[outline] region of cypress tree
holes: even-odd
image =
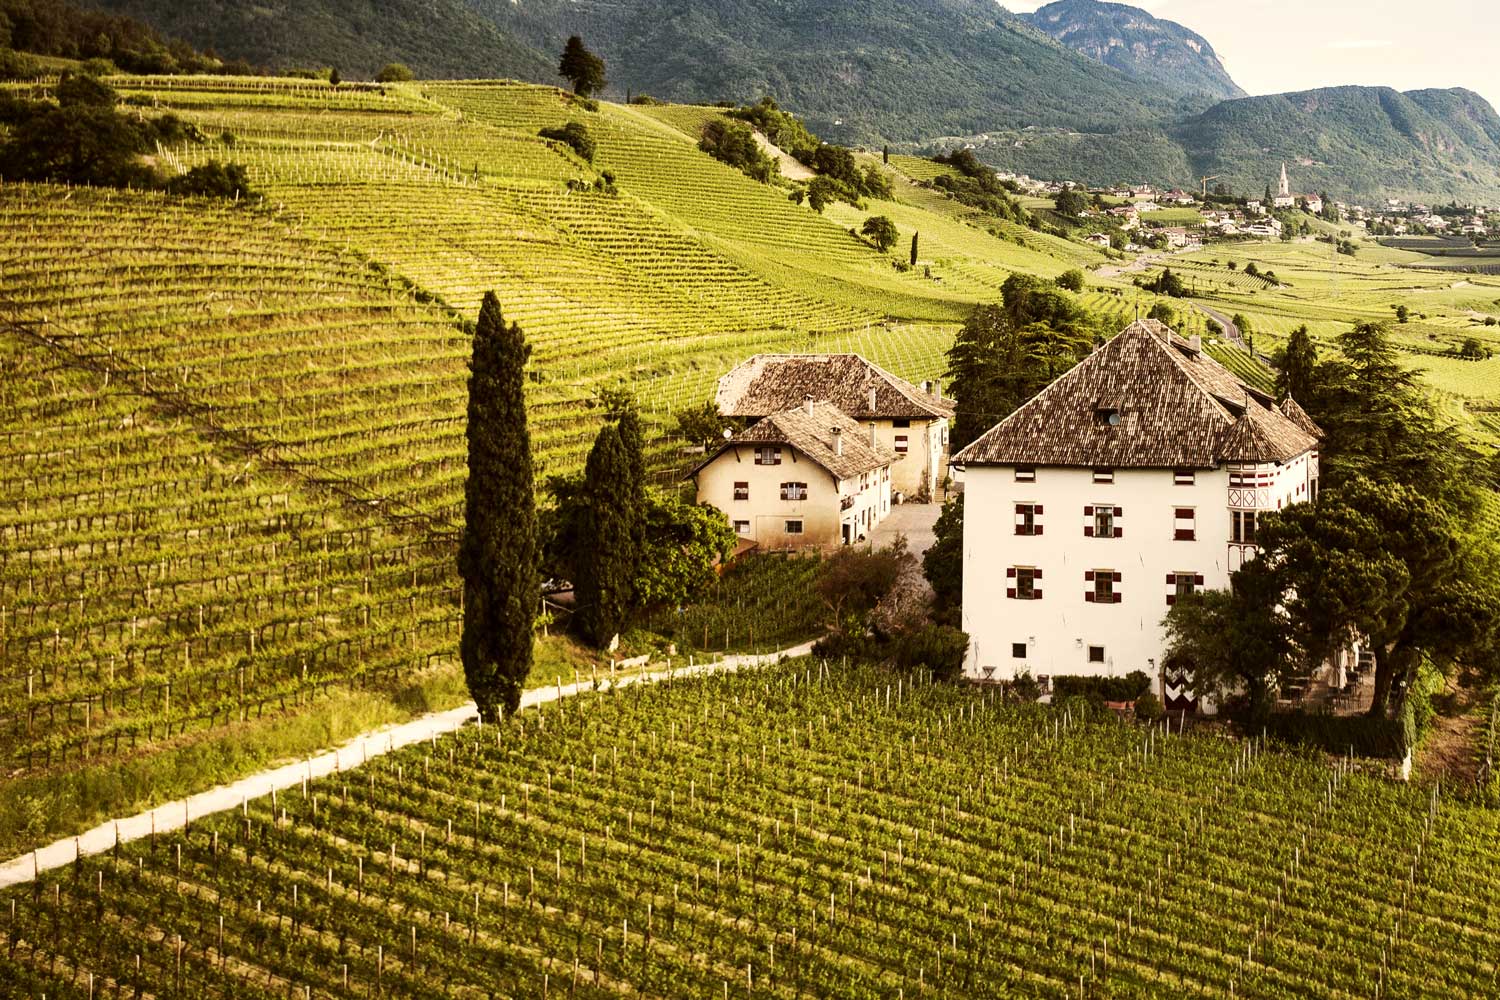
[[[511,713],[518,707],[523,684],[532,664],[534,618],[540,597],[537,575],[537,523],[534,498],[532,455],[524,401],[523,380],[530,349],[518,324],[506,325],[494,293],[485,294],[473,340],[468,409],[468,476],[465,488],[465,525],[457,562],[464,582],[464,613],[461,653],[467,685],[484,721],[494,721],[501,706]]]
[[[916,268],[918,260],[919,238],[919,233],[914,232],[911,243],[910,260],[910,265]]]
[[[636,526],[639,520],[633,500],[631,460],[616,424],[606,424],[600,431],[586,461],[584,488],[586,503],[581,534],[585,553],[577,569],[575,584],[577,614],[584,637],[601,648],[623,628],[630,607],[637,556]]]

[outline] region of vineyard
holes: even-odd
[[[1483,997],[1500,990],[1500,884],[1491,862],[1500,845],[1497,813],[1250,742],[1082,718],[1071,709],[1005,708],[996,695],[875,672],[806,663],[588,695],[450,736],[78,863],[6,894],[0,974],[18,997],[305,997],[360,996],[943,997]]]

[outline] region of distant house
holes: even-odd
[[[1112,244],[1109,235],[1105,233],[1093,233],[1088,235],[1084,239],[1085,242],[1098,247],[1107,248]]]
[[[715,402],[724,416],[742,421],[753,421],[797,407],[810,395],[817,402],[829,402],[850,418],[874,430],[876,442],[893,452],[892,489],[908,498],[935,491],[945,475],[949,423],[954,413],[954,403],[942,398],[939,384],[913,385],[855,354],[763,354],[750,358],[719,379]]]
[[[1320,196],[1316,194],[1308,194],[1303,196],[1304,203],[1308,212],[1316,215],[1323,212],[1324,204]]]
[[[1187,248],[1195,239],[1195,235],[1184,227],[1168,227],[1161,230],[1167,241],[1168,246],[1175,249]]]
[[[1136,670],[1147,672],[1171,707],[1188,707],[1190,682],[1168,675],[1161,618],[1178,599],[1204,589],[1228,587],[1230,574],[1256,555],[1256,521],[1266,513],[1315,499],[1318,490],[1320,430],[1292,400],[1283,403],[1247,385],[1203,352],[1198,338],[1183,339],[1155,320],[1136,322],[953,457],[965,476],[962,628],[972,637],[964,672],[978,681],[1065,675],[1121,676]]]
[[[863,540],[891,510],[891,469],[897,455],[874,439],[874,430],[859,424],[831,403],[816,403],[809,397],[800,407],[767,416],[729,438],[692,471],[698,502],[710,504],[725,512],[739,537],[764,549],[827,548]]]
[[[1262,201],[1257,199],[1246,201],[1246,207],[1247,211],[1253,214],[1263,214],[1265,210]]]
[[[1174,189],[1166,194],[1163,200],[1181,206],[1191,205],[1195,204],[1197,200],[1195,196],[1179,189]]]

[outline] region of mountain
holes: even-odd
[[[1042,7],[1029,16],[1030,23],[1068,47],[1089,58],[1115,68],[1131,78],[1158,87],[1172,94],[1199,99],[1205,105],[1221,100],[1245,96],[1245,92],[1229,77],[1210,43],[1200,35],[1172,21],[1160,19],[1139,8],[1096,0],[1060,0]]]
[[[556,56],[543,53],[511,37],[461,0],[197,0],[89,0],[92,6],[117,14],[126,14],[229,59],[240,59],[275,69],[337,67],[346,79],[372,78],[386,62],[406,62],[419,76],[434,78],[510,77],[555,82]]]
[[[851,142],[898,141],[1037,125],[1106,133],[1197,108],[1067,49],[991,0],[871,0],[860,4],[819,0],[287,0],[93,0],[109,10],[128,13],[219,53],[275,66],[338,66],[345,78],[369,77],[386,61],[403,60],[424,77],[508,76],[556,84],[556,59],[568,35],[577,33],[608,62],[609,97],[642,92],[677,102],[747,101],[771,93],[828,138]]]
[[[1495,201],[1500,191],[1500,117],[1480,95],[1464,89],[1399,92],[1392,89],[1349,86],[1223,102],[1171,129],[1171,136],[1183,147],[1197,175],[1223,174],[1224,182],[1240,191],[1261,192],[1286,160],[1295,190],[1331,193],[1336,197],[1370,203],[1391,195],[1426,200]]]

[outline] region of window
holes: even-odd
[[[1114,481],[1114,470],[1111,468],[1093,468],[1093,482],[1097,484],[1112,484]]]
[[[749,501],[749,482],[735,482],[733,489],[733,499],[736,501]]]
[[[1094,646],[1092,645],[1088,647],[1087,655],[1089,663],[1103,664],[1105,661],[1105,650],[1103,646]]]
[[[908,436],[903,434],[897,434],[894,438],[894,449],[896,453],[901,454],[908,453],[909,449],[908,440]]]
[[[910,419],[904,418],[893,419],[893,427],[897,429],[905,429],[909,428],[911,424]]]
[[[1101,407],[1095,410],[1096,420],[1099,424],[1112,427],[1119,426],[1121,422],[1121,416],[1120,412],[1117,408]]]
[[[1084,531],[1085,537],[1112,538],[1122,537],[1123,529],[1117,520],[1123,516],[1123,508],[1111,505],[1092,505],[1084,508],[1085,524]]]
[[[1166,574],[1166,583],[1170,589],[1166,599],[1167,606],[1175,605],[1179,599],[1192,596],[1204,586],[1204,576],[1189,572],[1178,572]]]
[[[1177,508],[1174,512],[1174,540],[1183,541],[1196,540],[1196,529],[1195,510],[1191,508]]]
[[[1027,643],[1012,643],[1012,657],[1016,659],[1024,659],[1027,655]]]
[[[762,445],[755,448],[755,465],[781,465],[781,447]]]
[[[1175,485],[1185,485],[1190,486],[1195,484],[1195,470],[1188,468],[1179,468],[1174,470],[1174,481]]]
[[[737,520],[732,523],[736,534],[745,535],[750,533],[750,522],[747,520]]]
[[[783,482],[780,487],[780,496],[783,501],[801,501],[807,499],[807,484],[800,482]]]
[[[1015,481],[1020,482],[1036,482],[1036,471],[1034,466],[1017,466],[1015,470]]]
[[[1121,602],[1122,595],[1116,587],[1121,581],[1121,573],[1110,570],[1095,570],[1085,572],[1085,581],[1093,586],[1086,591],[1085,600],[1089,603],[1113,604]]]
[[[799,535],[803,533],[803,520],[787,520],[785,523],[785,533],[789,535]]]
[[[1041,600],[1043,595],[1039,584],[1042,579],[1042,570],[1034,567],[1012,567],[1007,569],[1008,584],[1007,589],[1007,597],[1011,599],[1026,600]]]
[[[1015,534],[1026,536],[1039,536],[1043,534],[1043,525],[1038,521],[1043,512],[1043,505],[1039,504],[1019,503],[1015,505]]]
[[[1256,533],[1256,511],[1233,511],[1232,516],[1232,542],[1246,544],[1254,544]]]

